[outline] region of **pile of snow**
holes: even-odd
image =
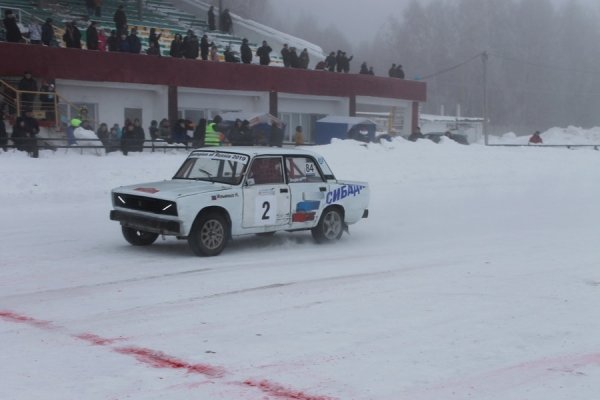
[[[588,129],[578,127],[570,126],[566,128],[561,128],[555,127],[541,133],[543,143],[549,145],[600,145],[600,127],[596,127]],[[517,144],[524,145],[528,144],[530,135],[524,136],[517,136],[513,131],[500,136],[490,136],[489,141],[490,144]]]

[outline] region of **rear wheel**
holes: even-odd
[[[122,226],[122,233],[125,239],[131,244],[135,246],[145,246],[153,244],[155,242],[159,235],[155,233],[143,231],[128,227]]]
[[[344,229],[344,223],[342,213],[338,208],[330,208],[325,210],[320,219],[316,227],[311,230],[312,235],[317,243],[325,243],[340,239]]]
[[[221,253],[227,244],[228,236],[228,225],[226,220],[221,214],[211,213],[200,217],[194,224],[188,237],[188,243],[193,252],[198,256],[215,256]]]

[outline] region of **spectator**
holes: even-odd
[[[30,43],[33,44],[42,44],[41,27],[36,19],[32,19],[28,27],[29,31],[29,35]]]
[[[240,145],[249,146],[253,146],[254,144],[254,137],[250,128],[250,125],[248,120],[243,120],[242,122],[241,133],[242,138],[243,137],[242,144]]]
[[[170,50],[170,56],[176,58],[182,58],[183,56],[183,42],[182,37],[180,34],[176,34],[174,38],[171,43]]]
[[[342,52],[342,54],[341,58],[342,64],[341,68],[342,72],[347,73],[349,72],[350,68],[350,62],[353,58],[353,56],[347,57],[345,52]]]
[[[198,38],[190,28],[187,33],[186,37],[183,40],[183,53],[185,58],[190,59],[196,59],[199,54],[199,45]]]
[[[81,34],[79,30],[76,26],[74,21],[72,22],[67,22],[65,25],[65,31],[63,35],[63,40],[67,48],[77,48],[81,49]]]
[[[258,56],[260,61],[260,65],[264,65],[268,66],[270,63],[270,54],[272,50],[270,46],[268,46],[267,41],[263,41],[261,47],[257,49],[256,55]]]
[[[85,0],[88,17],[90,17],[94,14],[95,10],[95,0]]]
[[[373,75],[373,76],[375,75],[373,67],[371,67],[373,66],[369,67],[368,73],[369,75]]]
[[[245,126],[241,119],[236,119],[235,123],[230,129],[228,133],[228,137],[231,145],[236,146],[253,146],[253,141],[250,132],[247,125]],[[248,121],[244,121],[248,124]]]
[[[201,39],[200,44],[201,59],[205,61],[208,60],[209,51],[210,45],[208,41],[208,38],[206,34],[204,34]]]
[[[341,50],[338,50],[336,56],[335,55],[336,61],[336,72],[342,72],[343,68],[343,62],[342,58],[343,58]]]
[[[17,118],[13,127],[12,132],[11,138],[15,148],[20,151],[27,151],[27,139],[28,133],[25,125],[25,121],[23,117]]]
[[[127,17],[124,10],[124,6],[123,5],[119,5],[117,10],[115,12],[113,18],[114,23],[115,21],[116,32],[119,37],[123,34],[127,35]]]
[[[130,47],[130,43],[126,34],[124,33],[120,35],[120,38],[117,43],[118,51],[120,52],[129,53],[131,52]]]
[[[47,18],[45,22],[42,26],[42,30],[41,39],[43,44],[47,46],[57,47],[57,45],[55,37],[54,28],[52,22],[54,21],[50,18]]]
[[[290,50],[288,47],[288,43],[284,44],[282,49],[281,51],[281,55],[284,66],[285,68],[290,67]]]
[[[24,115],[23,120],[25,123],[26,138],[25,141],[25,151],[27,151],[31,157],[35,158],[39,158],[37,139],[36,137],[39,132],[39,125],[37,121],[33,116],[31,110],[27,110]]]
[[[394,62],[390,68],[388,72],[388,76],[391,77],[396,77],[396,65]]]
[[[154,141],[159,138],[160,133],[159,132],[158,123],[156,120],[152,120],[149,128],[149,132],[151,140]]]
[[[96,26],[96,22],[92,21],[87,29],[86,34],[86,41],[87,49],[90,50],[98,50],[98,32]]]
[[[137,30],[136,28],[132,28],[130,34],[127,38],[127,40],[129,43],[129,49],[131,53],[138,54],[141,52],[141,46],[142,48],[141,42],[138,36],[137,35]]]
[[[289,51],[289,63],[291,68],[300,68],[300,63],[298,55],[297,55],[295,47],[291,47]]]
[[[160,121],[159,126],[159,138],[164,139],[162,140],[167,140],[169,139],[171,135],[171,131],[169,119],[164,118]]]
[[[121,137],[121,148],[123,155],[127,156],[130,151],[135,151],[136,143],[136,133],[134,130],[134,125],[128,119],[125,123]]]
[[[221,31],[228,33],[232,33],[232,20],[229,9],[225,9],[221,15],[220,23],[220,27]]]
[[[107,45],[107,49],[109,52],[113,52],[120,51],[119,48],[119,38],[116,33],[116,30],[111,30],[110,35],[107,39],[106,43]]]
[[[32,74],[28,71],[26,71],[23,77],[20,81],[18,85],[18,90],[28,92],[37,92],[38,88],[36,80],[32,76]],[[33,110],[36,94],[34,93],[21,93],[20,98],[21,96],[21,112]]]
[[[208,20],[208,28],[210,31],[214,31],[216,30],[215,19],[214,8],[215,7],[211,6],[210,7],[207,14]]]
[[[133,134],[134,140],[132,144],[131,151],[143,152],[143,150],[145,139],[145,133],[140,121],[137,117],[133,122]]]
[[[186,123],[184,119],[179,119],[173,128],[171,139],[172,143],[178,143],[183,144],[187,147],[190,138],[187,134],[187,130]]]
[[[335,52],[331,52],[325,61],[327,69],[330,72],[334,72],[337,64]]]
[[[105,33],[103,29],[100,29],[98,32],[98,50],[103,52],[107,50],[107,38]]]
[[[295,131],[294,138],[295,145],[298,146],[304,145],[304,137],[303,133],[302,126],[297,126]]]
[[[149,42],[149,46],[145,53],[148,55],[161,56],[160,49],[156,44],[155,42]]]
[[[539,131],[535,131],[533,135],[529,138],[528,144],[543,144],[543,141],[540,135],[540,133]]]
[[[271,146],[282,147],[283,141],[283,128],[279,126],[276,122],[272,122],[269,140],[269,146]]]
[[[209,58],[210,61],[219,62],[220,60],[217,46],[213,43],[211,43],[211,46]]]
[[[6,128],[4,120],[5,117],[3,109],[0,109],[0,148],[2,148],[5,152],[7,151],[8,139]]]
[[[252,63],[253,55],[251,50],[248,44],[248,39],[244,38],[240,47],[240,52],[242,61],[244,64],[248,64]]]
[[[101,123],[98,130],[96,134],[100,141],[101,141],[107,152],[109,151],[110,132],[109,131],[106,123]]]
[[[361,65],[360,69],[359,74],[369,74],[369,70],[366,62],[363,62]]]
[[[222,122],[222,118],[217,114],[213,119],[213,121],[207,125],[205,134],[204,145],[206,147],[212,146],[212,147],[216,146],[220,146],[224,140],[224,136],[219,130],[221,129],[217,126]]]
[[[97,17],[101,17],[101,12],[102,0],[94,0],[94,15]]]
[[[109,132],[108,147],[107,145],[106,152],[108,153],[112,151],[116,151],[120,150],[121,132],[121,131],[118,124],[114,124],[111,128]]]
[[[301,53],[299,57],[300,59],[300,68],[304,69],[308,69],[308,68],[310,61],[309,55],[307,50],[305,47]]]
[[[44,80],[40,88],[40,92],[44,92],[40,94],[41,108],[45,113],[47,120],[55,120],[55,86],[51,81]]]
[[[158,49],[160,49],[160,44],[159,42],[162,35],[162,33],[156,34],[156,29],[151,27],[148,39],[149,46],[150,48],[150,43],[154,43],[155,47]]]
[[[396,78],[403,79],[405,78],[405,73],[404,73],[402,65],[398,65],[396,68],[395,75],[394,75]]]
[[[19,27],[17,23],[16,16],[12,10],[6,8],[5,13],[5,17],[3,20],[4,27],[6,31],[6,42],[20,43],[25,41],[22,35]]]
[[[225,62],[238,63],[239,63],[239,60],[234,54],[231,50],[230,46],[226,46],[224,53],[224,56]]]
[[[415,130],[408,138],[409,141],[415,142],[419,139],[424,139],[425,137],[421,132],[421,131],[420,127],[417,126]]]
[[[323,61],[319,61],[315,66],[315,70],[325,70],[327,68],[327,64],[326,61],[322,60]]]
[[[195,128],[193,134],[193,140],[192,144],[194,148],[202,147],[204,146],[204,142],[206,133],[206,119],[202,118],[201,118]]]

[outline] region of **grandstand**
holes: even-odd
[[[29,69],[38,80],[49,79],[56,81],[59,121],[47,125],[59,126],[78,114],[78,109],[85,107],[92,125],[122,123],[127,118],[140,118],[145,127],[153,120],[184,118],[194,122],[226,111],[269,112],[287,123],[286,139],[291,140],[296,124],[304,127],[307,142],[311,142],[315,120],[327,115],[353,115],[363,110],[387,112],[393,110],[404,123],[400,134],[409,134],[418,121],[418,104],[426,99],[425,83],[380,77],[276,67],[280,64],[275,56],[274,67],[159,57],[116,52],[102,52],[0,42],[0,102],[14,101],[17,84],[24,71]],[[273,55],[279,54],[282,42],[298,48],[308,48],[313,64],[324,57],[318,46],[241,17],[232,13],[235,34],[207,30],[205,17],[209,4],[201,0],[146,0],[139,11],[133,2],[125,3],[129,27],[136,26],[145,50],[150,29],[155,28],[161,35],[161,52],[167,55],[173,35],[184,34],[191,28],[199,37],[205,33],[222,51],[227,45],[237,50],[243,36],[257,44],[265,38],[273,48]],[[43,7],[29,0],[0,0],[0,12],[8,8],[16,11],[23,33],[33,18],[42,23],[49,17],[55,22],[57,38],[62,38],[64,22],[75,21],[83,34],[90,20],[84,0],[40,0]],[[113,15],[121,1],[103,0],[101,17],[91,17],[104,29],[114,29]]]

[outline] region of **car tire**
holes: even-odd
[[[195,221],[188,238],[188,244],[196,256],[215,256],[221,253],[226,246],[229,236],[229,229],[227,221],[221,214],[215,213],[210,213],[200,217]]]
[[[152,244],[155,242],[159,235],[155,233],[143,231],[128,227],[122,226],[122,233],[127,242],[135,246],[147,246]]]
[[[335,207],[333,208],[329,208],[324,211],[316,227],[311,230],[312,236],[317,243],[326,243],[335,241],[340,239],[344,230],[344,222],[343,215],[340,209]]]

